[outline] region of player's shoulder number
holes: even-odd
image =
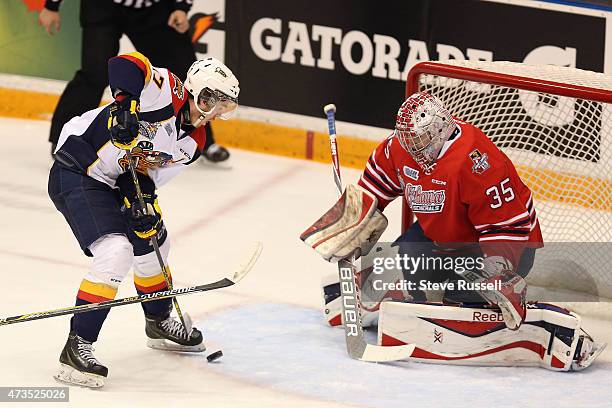
[[[498,184],[493,185],[486,189],[485,194],[490,197],[492,201],[489,204],[492,209],[496,209],[500,207],[505,203],[512,201],[515,197],[515,194],[511,185],[510,184],[510,179],[511,178],[507,177]]]
[[[152,81],[156,84],[159,89],[162,89],[162,86],[164,82],[164,78],[157,70],[153,69],[152,72]]]

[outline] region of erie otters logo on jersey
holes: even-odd
[[[171,155],[163,152],[153,150],[153,143],[146,141],[141,141],[133,148],[131,152],[136,164],[136,171],[146,174],[148,169],[164,167],[172,163],[173,159]],[[125,172],[129,170],[129,164],[127,156],[125,155],[118,160],[119,164]]]
[[[415,185],[408,183],[406,186],[406,197],[409,203],[411,210],[415,213],[437,213],[442,212],[445,202],[445,190],[423,190],[422,185]]]
[[[472,167],[472,172],[477,174],[481,174],[491,167],[488,161],[488,153],[481,153],[478,149],[474,149],[473,151],[469,153],[469,157],[472,161],[474,163]]]

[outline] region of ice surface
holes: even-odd
[[[138,304],[112,310],[96,345],[96,356],[110,368],[107,384],[100,392],[71,387],[71,405],[93,407],[143,407],[199,405],[209,407],[325,407],[356,406],[379,407],[546,407],[609,407],[612,400],[612,351],[607,349],[591,369],[580,373],[554,373],[539,369],[453,367],[412,364],[376,365],[351,360],[346,356],[342,331],[325,327],[321,311],[320,278],[336,268],[322,261],[299,241],[298,235],[334,203],[336,194],[330,166],[233,150],[231,170],[219,170],[196,164],[160,190],[160,202],[173,244],[170,261],[176,287],[214,281],[231,269],[254,239],[265,243],[261,258],[250,274],[232,289],[178,298],[182,308],[190,314],[209,340],[222,348],[225,356],[219,363],[207,364],[204,354],[182,355],[152,350],[145,347],[144,321]],[[67,225],[47,197],[46,188],[49,165],[48,122],[0,119],[4,151],[0,166],[0,257],[2,264],[2,293],[0,311],[2,317],[72,305],[80,281],[88,269],[89,260],[81,253]],[[0,386],[56,386],[52,376],[68,332],[68,316],[0,327]],[[584,326],[597,339],[612,342],[611,322],[585,318]],[[399,231],[399,206],[396,202],[387,212],[391,222],[385,237],[390,241]],[[128,276],[119,292],[120,297],[135,293]],[[345,182],[355,182],[360,172],[342,169]]]

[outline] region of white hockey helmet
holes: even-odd
[[[426,172],[430,172],[433,168],[440,152],[444,144],[450,137],[456,129],[456,125],[450,113],[437,98],[425,92],[420,92],[409,96],[400,107],[397,114],[394,133],[400,144]]]
[[[238,106],[238,97],[240,90],[238,80],[229,68],[220,61],[213,57],[209,57],[204,59],[195,61],[188,70],[184,85],[187,90],[193,97],[196,102],[196,107],[203,117],[207,119],[218,117],[224,120],[229,119]]]

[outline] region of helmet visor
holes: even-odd
[[[238,106],[237,100],[221,92],[204,87],[198,96],[196,105],[198,110],[205,116],[210,119],[217,117],[224,119],[229,119]]]
[[[413,154],[416,154],[425,149],[430,145],[432,141],[432,137],[428,132],[424,132],[418,133],[413,130],[406,130],[395,128],[395,135],[399,140],[401,145],[408,151]]]

